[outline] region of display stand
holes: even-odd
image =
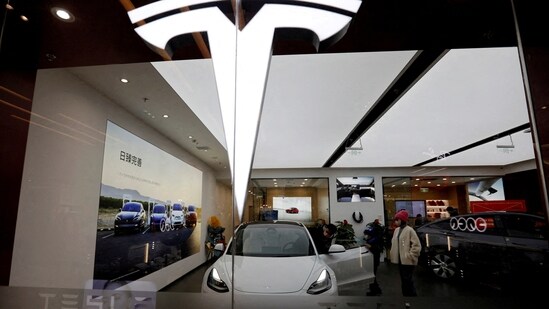
[[[427,218],[429,221],[436,220],[441,218],[445,218],[450,217],[449,213],[446,210],[449,205],[449,200],[426,200],[427,207],[426,205]]]

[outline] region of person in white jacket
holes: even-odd
[[[399,265],[399,270],[401,281],[401,287],[403,296],[417,296],[417,294],[413,279],[413,274],[418,261],[421,250],[421,243],[414,229],[407,225],[408,217],[408,212],[404,210],[400,210],[395,214],[394,223],[397,227],[394,231],[391,244],[390,257],[391,262]]]

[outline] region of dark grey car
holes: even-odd
[[[123,231],[141,231],[145,228],[146,224],[146,214],[142,203],[136,202],[126,202],[117,214],[115,218],[114,233],[118,234]]]
[[[485,212],[472,214],[461,215],[428,223],[417,229],[423,247],[420,259],[420,264],[426,267],[433,274],[442,279],[471,279],[505,283],[518,282],[535,274],[540,278],[544,278],[549,272],[549,251],[547,219],[542,217],[523,213],[493,212]]]

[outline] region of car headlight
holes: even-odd
[[[115,218],[115,221],[120,221],[121,219],[119,215],[118,214]]]
[[[222,293],[228,292],[229,291],[228,287],[225,282],[221,279],[218,272],[216,268],[212,268],[212,269],[208,275],[207,286],[216,291]]]
[[[139,215],[135,215],[133,219],[133,221],[139,221],[140,219]]]
[[[319,294],[331,289],[332,285],[330,276],[326,269],[324,269],[320,274],[317,280],[313,283],[311,285],[307,291],[308,294]]]

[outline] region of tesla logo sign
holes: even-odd
[[[358,10],[361,4],[361,0],[312,0],[276,1],[262,1],[263,5],[248,23],[242,29],[238,29],[233,23],[215,4],[222,1],[206,0],[163,0],[146,5],[128,12],[131,22],[140,25],[135,30],[145,41],[161,50],[165,50],[170,39],[183,34],[206,31],[211,52],[227,148],[230,161],[236,203],[241,219],[255,148],[255,143],[268,73],[274,34],[276,29],[304,29],[316,35],[315,41],[336,40],[343,36],[353,16]],[[149,18],[172,12],[174,13],[147,23],[142,22]],[[182,11],[182,8],[199,5],[198,9]],[[236,16],[236,20],[243,19],[243,16]]]
[[[65,293],[37,293],[42,300],[41,308],[39,305],[37,308],[50,309],[131,309],[137,308],[144,309],[155,309],[156,298],[153,292],[145,292],[111,291],[87,290],[83,293],[71,293],[68,291]]]

